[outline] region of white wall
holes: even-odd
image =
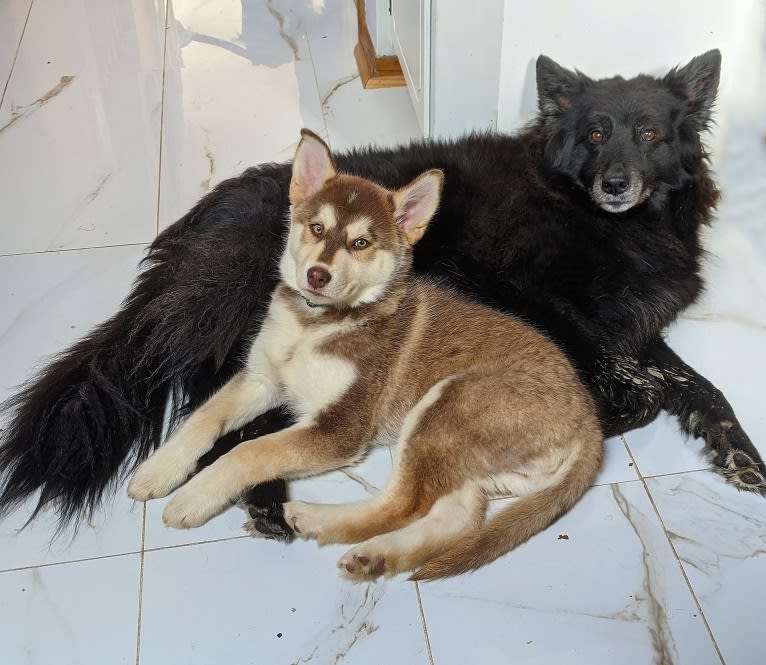
[[[366,22],[371,39],[376,52],[376,56],[380,57],[395,54],[394,50],[391,20],[389,9],[389,0],[365,0],[365,6]]]
[[[637,3],[608,0],[569,1],[565,0],[542,0],[534,5],[527,0],[505,0],[499,98],[498,126],[502,131],[514,130],[534,115],[536,108],[534,61],[541,52],[565,66],[579,69],[591,77],[598,78],[619,74],[628,77],[639,73],[662,74],[672,66],[685,63],[694,56],[713,48],[719,48],[723,56],[718,118],[720,124],[726,112],[741,106],[759,103],[765,86],[766,34],[766,4],[761,0],[649,0]]]
[[[472,130],[494,129],[513,132],[536,114],[535,59],[544,52],[565,67],[576,68],[594,78],[643,73],[659,75],[712,48],[720,48],[723,58],[715,142],[724,140],[727,114],[740,108],[755,108],[766,103],[766,0],[648,0],[638,3],[597,0],[462,0],[395,0],[394,6],[402,15],[401,27],[394,25],[396,50],[404,66],[417,73],[417,85],[409,88],[423,129],[432,136],[456,136]],[[431,10],[430,28],[420,25],[424,7]]]
[[[499,93],[502,82],[501,76],[504,0],[431,0],[430,128],[432,136],[455,136],[472,129],[497,129]]]

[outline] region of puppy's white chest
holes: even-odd
[[[272,374],[272,379],[278,386],[283,400],[300,416],[310,416],[336,401],[347,391],[358,375],[355,365],[349,361],[321,350],[328,340],[341,331],[342,324],[311,327],[302,326],[295,315],[286,307],[275,301],[252,350],[249,364],[252,370]]]
[[[339,399],[348,389],[356,377],[356,372],[353,364],[340,358],[323,353],[319,348],[326,340],[327,335],[308,334],[301,338],[292,349],[291,357],[280,367],[280,381],[285,401],[298,413],[308,415],[315,413]]]

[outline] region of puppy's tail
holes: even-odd
[[[200,403],[239,367],[247,341],[266,306],[276,281],[275,260],[281,250],[290,168],[268,164],[221,184],[178,222],[166,230],[152,244],[143,270],[119,312],[54,360],[0,408],[5,424],[0,436],[0,514],[7,513],[37,493],[37,502],[29,521],[47,506],[57,511],[59,527],[89,517],[100,504],[103,496],[160,442],[168,399],[172,402],[174,418]]]
[[[573,457],[570,468],[559,482],[533,494],[521,497],[460,539],[455,546],[427,562],[411,576],[411,580],[424,581],[453,576],[472,571],[493,561],[524,542],[551,524],[574,504],[583,494],[591,484],[601,463],[603,439],[599,438],[582,443],[579,454]]]

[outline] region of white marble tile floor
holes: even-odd
[[[161,525],[162,501],[145,506],[128,501],[123,489],[93,521],[51,543],[55,526],[48,515],[19,532],[29,512],[23,507],[0,521],[0,661],[3,665],[202,664],[284,664],[425,665],[521,663],[751,665],[760,662],[762,617],[766,614],[766,500],[738,493],[709,471],[696,442],[684,440],[673,421],[663,416],[649,427],[608,441],[606,461],[595,485],[569,514],[514,552],[471,576],[419,585],[401,578],[355,586],[338,575],[334,562],[343,549],[300,542],[287,546],[244,536],[244,514],[235,507],[202,529],[178,533]],[[146,245],[215,184],[255,163],[290,159],[302,126],[313,128],[337,149],[371,143],[395,145],[419,134],[406,89],[363,91],[353,61],[356,21],[350,0],[4,0],[0,9],[0,400],[50,357],[114,312],[129,288]],[[757,446],[766,447],[766,415],[760,391],[766,368],[766,144],[766,114],[744,113],[730,117],[715,165],[725,195],[716,224],[707,236],[709,292],[669,332],[670,345],[725,392]],[[386,483],[392,455],[383,447],[355,469],[293,484],[294,497],[335,501],[363,498]]]

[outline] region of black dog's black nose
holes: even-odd
[[[620,194],[626,191],[629,185],[629,179],[621,174],[616,176],[606,177],[602,180],[602,188],[607,194],[614,195]]]

